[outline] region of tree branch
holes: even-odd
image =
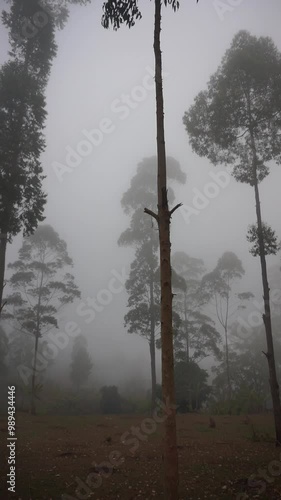
[[[170,218],[174,212],[184,204],[180,203],[178,204],[171,210],[170,210],[169,214]]]
[[[145,213],[152,216],[157,222],[158,224],[159,222],[159,218],[157,214],[156,214],[152,211],[146,208],[144,209],[144,213]]]

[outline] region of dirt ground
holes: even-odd
[[[32,417],[26,414],[17,414],[16,473],[16,494],[10,494],[7,490],[7,424],[7,418],[2,416],[0,420],[1,473],[0,492],[1,500],[12,498],[16,500],[61,500],[88,499],[104,500],[163,499],[162,457],[161,442],[162,428],[160,423],[153,423],[142,416],[88,416],[70,417],[38,416]],[[281,449],[276,448],[273,441],[273,420],[271,415],[251,416],[249,421],[242,416],[215,416],[216,428],[210,428],[208,415],[193,414],[177,416],[180,478],[180,499],[185,500],[221,499],[225,500],[255,498],[270,500],[281,499]]]

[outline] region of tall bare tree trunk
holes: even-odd
[[[152,413],[156,406],[156,371],[155,348],[155,316],[154,309],[155,305],[154,300],[154,273],[152,268],[150,271],[150,339],[149,344],[150,348],[151,368],[151,407]]]
[[[32,376],[31,393],[30,410],[30,414],[35,415],[36,415],[35,395],[36,374],[37,359],[38,347],[38,345],[39,337],[40,336],[36,335],[35,344],[34,356],[34,360],[32,370]]]
[[[258,185],[257,170],[257,161],[258,163],[254,134],[250,130],[253,156],[254,188],[255,195],[257,222],[257,226],[259,249],[261,268],[263,289],[264,309],[263,320],[265,328],[267,344],[267,352],[264,353],[268,361],[269,373],[269,381],[271,392],[273,407],[276,441],[276,446],[281,446],[281,411],[279,387],[276,370],[272,329],[270,301],[270,291],[268,283],[266,258],[265,255],[265,249],[260,202]]]
[[[35,390],[36,384],[35,386],[36,376],[37,360],[38,346],[40,334],[40,311],[41,305],[42,289],[44,276],[44,272],[42,270],[41,274],[41,278],[40,281],[38,298],[37,311],[36,327],[35,348],[34,356],[33,371],[32,375],[31,398],[31,402],[30,413],[33,415],[37,414],[36,413],[35,398]],[[44,259],[43,262],[44,264]]]
[[[228,335],[228,325],[229,305],[229,292],[227,292],[226,303],[226,308],[225,323],[224,327],[225,333],[225,344],[226,364],[227,381],[228,389],[228,413],[230,416],[231,412],[231,399],[232,397],[230,373],[229,360],[229,356]],[[229,275],[228,277],[228,281],[227,285],[229,290]]]
[[[256,182],[255,187],[256,210],[258,226],[258,233],[260,253],[260,258],[262,274],[264,309],[263,320],[265,328],[267,344],[267,353],[265,353],[267,359],[269,370],[269,380],[273,405],[274,420],[275,424],[276,446],[281,446],[281,408],[280,401],[279,386],[277,377],[275,360],[272,328],[270,302],[270,291],[268,283],[264,243],[259,195],[258,185]]]
[[[5,282],[4,283],[5,269],[6,248],[7,244],[7,234],[1,232],[0,237],[0,318],[1,316],[2,310],[4,306],[3,301],[3,293]]]
[[[158,216],[160,251],[161,308],[161,331],[162,353],[162,391],[165,404],[170,408],[164,424],[164,474],[165,496],[167,500],[178,500],[178,466],[177,443],[176,424],[173,347],[171,269],[170,219],[171,215],[169,211],[167,194],[166,155],[165,146],[164,123],[164,110],[162,76],[162,59],[160,42],[161,22],[161,0],[155,0],[154,52],[155,61],[156,102],[157,136],[158,178]]]
[[[184,319],[185,331],[186,351],[186,362],[189,367],[190,356],[189,349],[189,335],[187,323],[187,299],[186,292],[184,292]],[[189,376],[189,380],[188,399],[188,411],[191,412],[192,410],[192,402],[191,393],[190,374]]]

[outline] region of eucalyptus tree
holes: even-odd
[[[176,500],[178,496],[178,463],[176,429],[176,414],[174,406],[175,397],[174,374],[173,331],[172,298],[171,267],[171,252],[170,229],[171,218],[174,212],[182,204],[178,204],[170,210],[168,201],[166,155],[164,124],[164,107],[163,88],[161,44],[160,40],[161,26],[162,6],[171,5],[174,11],[178,10],[180,2],[176,0],[154,0],[155,11],[154,16],[154,45],[156,104],[157,154],[157,207],[153,210],[146,207],[144,211],[155,219],[159,230],[160,256],[161,309],[162,377],[162,390],[164,401],[172,408],[165,422],[164,447],[164,471],[165,493],[167,498]],[[141,12],[138,6],[138,0],[123,1],[108,0],[103,3],[103,11],[102,24],[107,29],[111,24],[116,31],[123,23],[129,27],[134,26],[136,20],[141,19]]]
[[[190,109],[184,116],[184,124],[189,135],[192,148],[201,156],[205,156],[214,164],[226,164],[232,167],[232,173],[237,181],[248,184],[254,189],[257,223],[257,232],[263,289],[264,307],[263,318],[267,342],[266,358],[268,362],[271,393],[273,402],[276,438],[276,444],[281,444],[281,411],[279,387],[276,371],[271,320],[270,296],[267,273],[266,255],[261,208],[259,185],[269,173],[269,161],[281,162],[281,55],[274,43],[269,37],[256,37],[245,31],[240,31],[234,38],[217,71],[210,79],[207,90],[199,93]]]
[[[180,314],[181,320],[181,325],[175,339],[175,353],[178,358],[186,361],[187,365],[191,359],[191,361],[197,362],[212,354],[218,357],[219,353],[218,343],[220,342],[220,336],[215,327],[215,323],[208,315],[204,313],[203,309],[208,299],[201,286],[201,279],[205,270],[204,263],[202,259],[192,257],[184,252],[175,252],[172,257],[172,279],[173,289],[175,290],[174,299],[175,310]]]
[[[74,265],[68,254],[66,244],[50,225],[40,225],[32,236],[25,238],[19,252],[19,259],[7,267],[13,271],[9,284],[14,292],[6,298],[7,303],[12,309],[6,313],[7,317],[13,318],[23,334],[29,334],[34,340],[34,354],[32,370],[30,412],[35,415],[36,378],[38,346],[40,340],[44,341],[44,336],[50,329],[58,327],[57,315],[61,307],[74,301],[80,294],[73,275],[68,270]]]
[[[152,410],[155,406],[156,390],[156,376],[155,343],[156,335],[155,331],[160,321],[160,297],[159,262],[157,253],[159,244],[157,231],[153,219],[149,220],[143,211],[143,204],[152,209],[157,204],[157,187],[154,172],[157,165],[156,157],[142,159],[137,168],[137,172],[131,180],[130,188],[124,193],[121,203],[125,213],[130,216],[130,223],[128,228],[122,232],[118,241],[121,246],[135,246],[135,258],[131,266],[130,275],[126,283],[126,289],[129,295],[128,303],[129,311],[125,317],[125,325],[130,333],[138,333],[149,341],[151,363],[152,403]],[[170,197],[173,201],[175,197],[171,184],[175,182],[181,183],[185,182],[185,175],[182,171],[178,162],[173,157],[167,157],[167,172],[169,183]],[[142,316],[142,320],[138,321],[145,311],[147,316]]]
[[[129,276],[125,285],[128,296],[128,311],[124,317],[125,326],[130,334],[138,334],[147,339],[149,345],[151,369],[151,405],[153,411],[155,409],[156,401],[156,386],[157,382],[156,375],[156,361],[155,346],[156,330],[160,322],[160,284],[157,278],[158,264],[158,259],[155,251],[151,246],[152,240],[148,238],[148,241],[144,241],[136,250],[135,258],[131,265]]]
[[[245,272],[240,259],[232,252],[225,252],[219,259],[215,268],[213,271],[203,276],[201,286],[207,296],[209,296],[209,300],[213,299],[215,306],[216,316],[220,325],[222,326],[224,332],[225,342],[225,364],[227,377],[228,391],[228,398],[229,406],[230,408],[231,394],[231,379],[229,361],[229,341],[228,337],[229,333],[229,321],[231,313],[231,293],[233,285],[237,279],[241,279]]]

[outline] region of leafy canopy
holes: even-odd
[[[7,299],[7,305],[13,306],[12,312],[5,313],[6,317],[15,318],[19,324],[22,331],[41,337],[46,330],[57,326],[56,314],[63,305],[73,302],[76,298],[80,297],[80,293],[74,280],[74,276],[65,269],[73,265],[68,253],[66,244],[50,225],[41,225],[30,238],[25,238],[22,246],[19,251],[19,259],[7,267],[13,271],[9,282],[14,292]]]
[[[241,31],[236,34],[217,71],[210,79],[206,90],[200,92],[196,97],[194,103],[185,114],[183,120],[193,150],[199,155],[208,158],[214,165],[222,163],[233,166],[233,175],[238,181],[254,185],[256,176],[259,183],[269,174],[268,162],[274,160],[280,164],[281,160],[281,55],[271,39],[267,37],[258,38],[245,31]],[[253,147],[253,138],[255,143]]]

